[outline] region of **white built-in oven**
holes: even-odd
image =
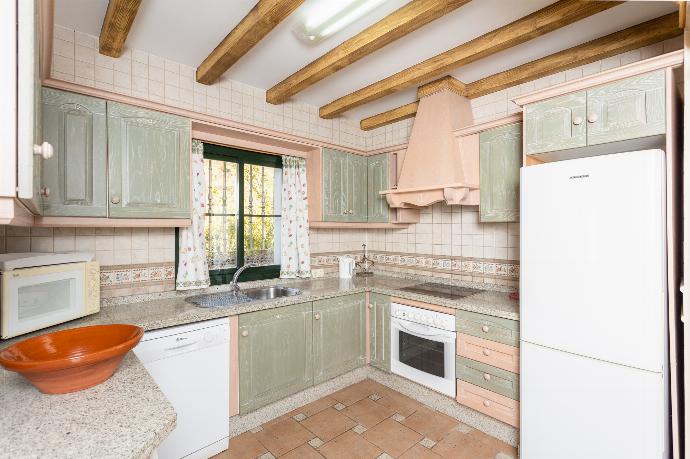
[[[392,302],[391,309],[391,371],[444,394],[455,397],[456,393],[456,379],[455,364],[456,344],[455,317],[452,315]]]
[[[94,254],[82,253],[61,253],[53,254],[31,253],[29,254],[5,254],[0,256],[0,337],[4,339],[20,335],[95,313],[100,310],[100,271],[98,262],[92,260]]]

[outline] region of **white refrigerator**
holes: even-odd
[[[527,459],[653,459],[669,457],[666,255],[665,244],[665,156],[662,150],[645,150],[542,164],[521,168],[521,213],[520,338],[521,342],[520,407],[520,457]]]

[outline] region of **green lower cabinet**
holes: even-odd
[[[313,384],[312,302],[283,307],[239,315],[239,385],[240,413],[244,414],[307,388]]]
[[[314,384],[318,384],[366,364],[366,348],[365,293],[326,299],[313,302],[314,376]]]
[[[460,310],[456,310],[456,328],[458,332],[477,337],[513,346],[519,346],[519,322],[514,320],[490,316],[483,314]]]
[[[369,328],[370,350],[370,364],[375,367],[385,371],[390,372],[391,365],[390,334],[390,307],[391,303],[390,296],[374,293],[370,293],[369,298]]]
[[[519,189],[520,169],[522,165],[522,122],[499,127],[480,133],[479,137],[480,149],[480,222],[514,222],[519,221]]]
[[[460,356],[456,356],[456,378],[486,389],[515,400],[519,400],[519,375],[502,369],[469,359]]]

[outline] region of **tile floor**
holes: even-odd
[[[229,449],[212,459],[261,459],[284,458],[288,459],[335,458],[341,459],[359,458],[386,459],[390,458],[417,459],[435,458],[458,459],[517,459],[516,449],[439,412],[433,410],[412,399],[370,379],[366,379],[268,422],[260,427],[231,439]]]

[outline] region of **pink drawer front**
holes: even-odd
[[[519,427],[519,402],[477,386],[471,384],[461,380],[457,380],[457,401],[461,404],[499,420],[515,427]]]
[[[457,355],[458,355],[490,365],[515,373],[519,373],[519,348],[512,346],[468,335],[461,333],[457,333]]]

